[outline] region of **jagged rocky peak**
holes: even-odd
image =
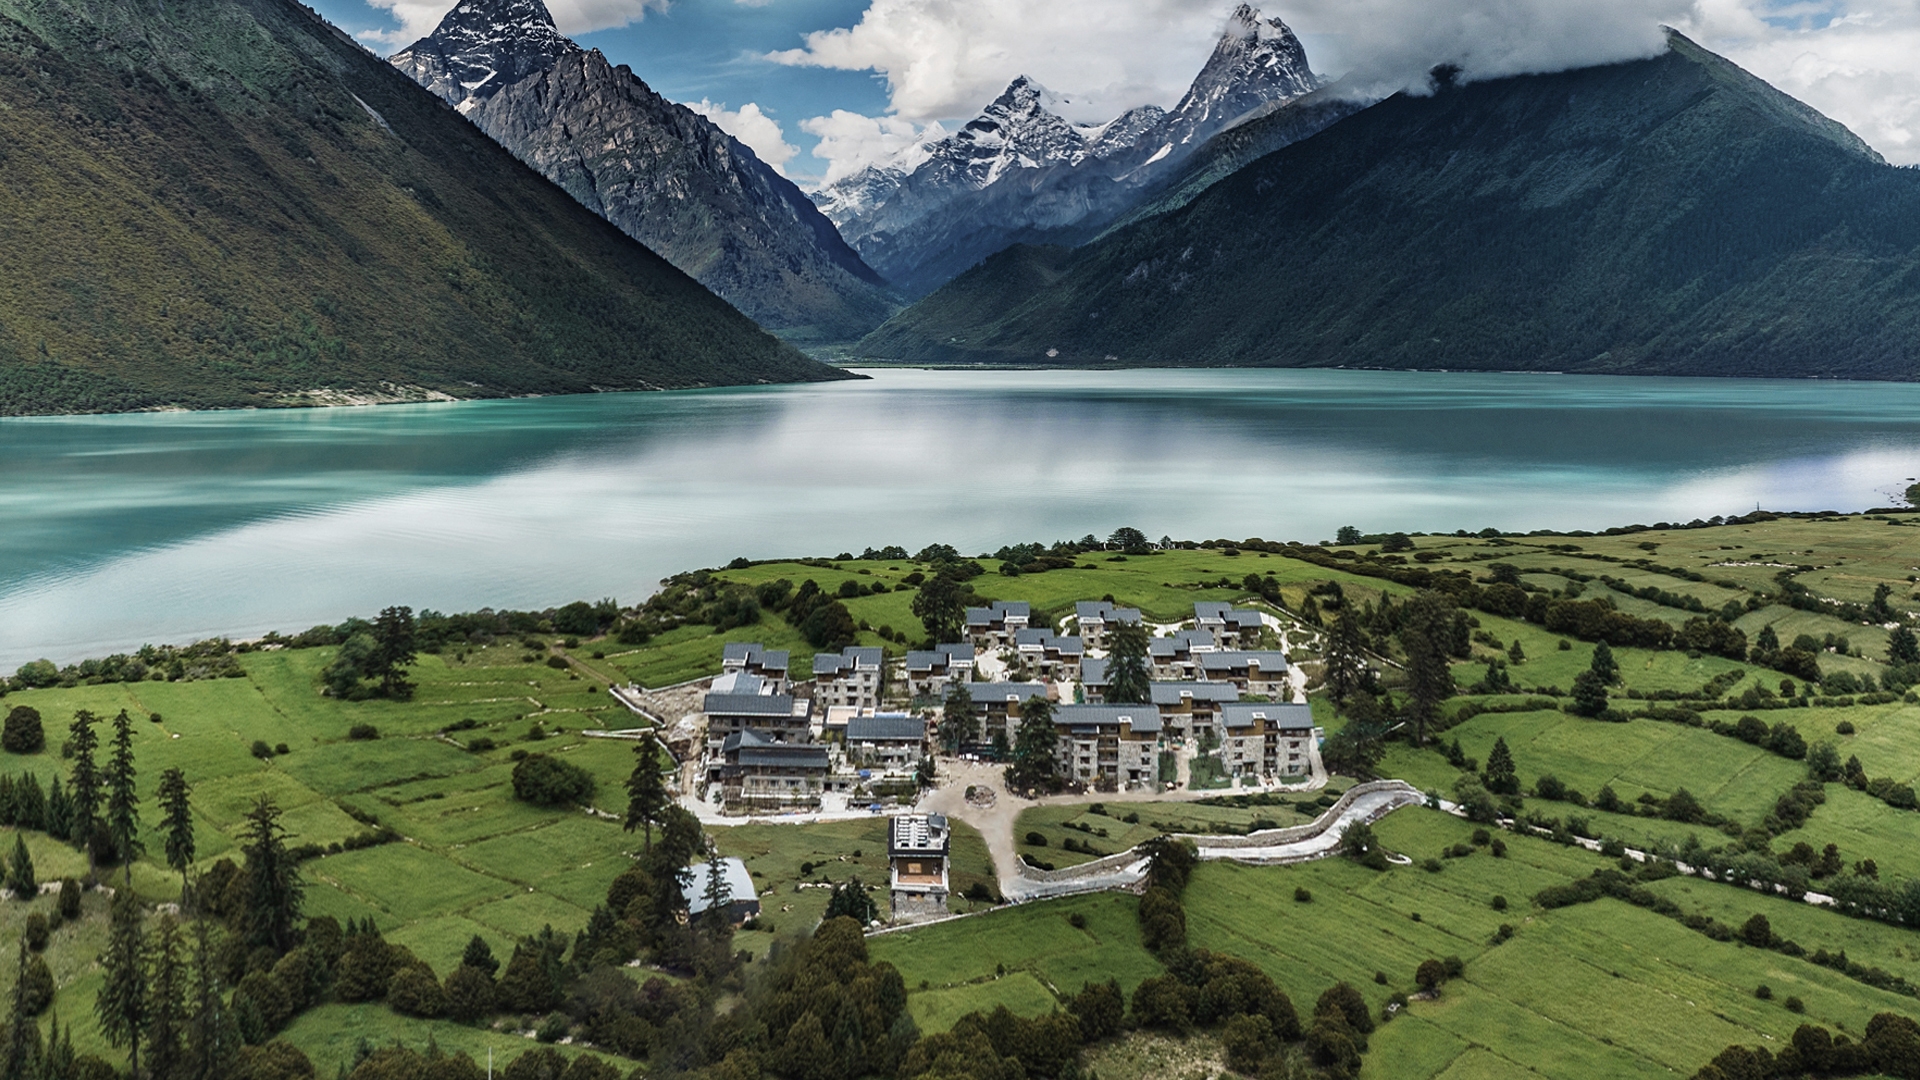
[[[1225,30],[1208,61],[1168,120],[1174,142],[1197,143],[1267,102],[1298,98],[1318,88],[1319,82],[1309,65],[1305,50],[1295,33],[1279,18],[1265,19],[1259,10],[1244,2],[1230,15]]]
[[[430,35],[390,58],[390,62],[441,98],[456,105],[470,105],[552,65],[580,47],[559,32],[543,0],[460,0]]]
[[[1002,94],[953,135],[927,147],[927,164],[941,172],[960,172],[973,188],[986,187],[1012,168],[1033,168],[1061,162],[1076,164],[1087,156],[1087,135],[1054,111],[1060,100],[1031,77],[1023,75],[1013,80]]]

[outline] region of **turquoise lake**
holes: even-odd
[[[0,668],[44,655],[63,662],[154,642],[295,630],[396,604],[451,611],[490,606],[545,607],[577,598],[639,600],[666,574],[742,556],[824,555],[890,544],[952,543],[969,553],[1137,526],[1152,536],[1325,540],[1343,523],[1370,530],[1575,529],[1772,509],[1858,509],[1891,503],[1920,470],[1920,385],[1351,371],[887,372],[856,383],[366,408],[0,420]]]

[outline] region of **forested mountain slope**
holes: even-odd
[[[1074,252],[1014,249],[997,256],[896,317],[861,343],[865,355],[905,359],[1185,365],[1355,366],[1908,379],[1920,374],[1920,170],[1891,168],[1846,129],[1676,34],[1667,53],[1644,61],[1441,88],[1431,96],[1397,95],[1239,170],[1176,211],[1140,220]]]
[[[808,360],[519,163],[438,100],[290,0],[0,0],[0,281],[0,414],[214,407],[574,392],[834,378],[838,372]]]

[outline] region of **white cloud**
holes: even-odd
[[[801,152],[786,141],[782,127],[777,121],[763,113],[757,103],[749,102],[736,111],[729,111],[724,104],[703,99],[696,103],[687,103],[686,107],[710,120],[717,126],[751,149],[763,161],[784,176],[786,163]]]
[[[666,12],[672,0],[547,0],[547,6],[559,31],[570,36],[628,25],[643,18],[648,10]],[[395,48],[402,48],[431,33],[454,4],[451,0],[365,0],[370,6],[388,10],[401,25],[394,31],[366,31],[359,35],[363,40]]]
[[[891,158],[908,147],[943,137],[947,133],[937,122],[921,127],[906,119],[891,116],[871,117],[843,110],[834,110],[830,115],[813,117],[800,121],[800,129],[820,140],[812,152],[814,157],[828,162],[828,167],[821,179],[821,183],[831,183],[854,173],[866,166]]]

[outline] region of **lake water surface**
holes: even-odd
[[[1340,525],[1406,530],[1592,528],[1768,509],[1854,509],[1888,504],[1920,470],[1920,385],[1343,371],[888,372],[855,383],[347,409],[0,420],[0,668],[43,655],[62,662],[155,642],[300,629],[397,603],[421,608],[544,607],[577,598],[638,600],[665,574],[731,559],[947,542],[971,552],[1137,526],[1153,536],[1324,540]]]

